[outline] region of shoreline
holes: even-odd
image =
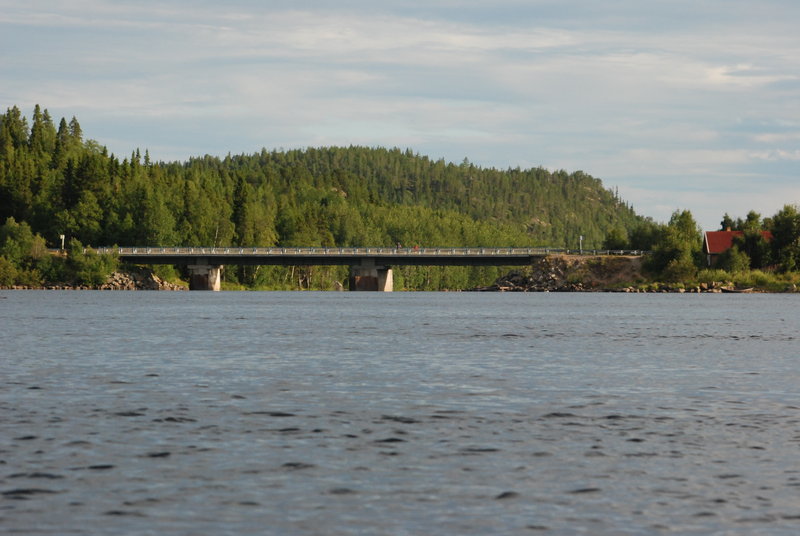
[[[552,255],[540,259],[530,265],[502,276],[492,285],[473,290],[488,292],[601,292],[624,293],[754,293],[789,294],[798,292],[798,285],[790,279],[785,281],[763,277],[760,281],[753,277],[737,279],[735,275],[719,271],[709,272],[713,279],[672,282],[659,281],[646,271],[642,256],[595,257],[580,257],[564,255]]]
[[[77,285],[60,282],[51,282],[36,286],[20,285],[14,285],[7,287],[0,287],[0,290],[91,290],[111,291],[132,290],[179,291],[188,291],[188,286],[186,287],[165,281],[148,269],[143,268],[135,270],[122,272],[116,271],[109,276],[105,283],[99,286]]]
[[[511,288],[491,286],[466,289],[444,289],[436,291],[398,290],[394,292],[435,292],[452,293],[456,292],[475,293],[606,293],[655,294],[795,294],[800,293],[800,288],[791,288],[784,290],[776,290],[753,288],[738,289],[721,286],[706,289],[674,287],[664,284],[659,287],[657,283],[653,288],[641,288],[634,286],[618,288],[568,288],[546,289]],[[34,287],[16,285],[9,287],[0,287],[0,291],[98,291],[105,292],[140,291],[189,292],[188,288],[176,285],[172,288],[119,288],[60,285],[49,285]],[[306,289],[287,290],[283,289],[222,289],[227,292],[311,292]],[[342,292],[339,290],[317,290],[312,292]]]
[[[710,272],[716,280],[676,282],[671,283],[658,281],[643,270],[643,258],[639,256],[593,257],[583,257],[564,255],[551,255],[500,277],[492,285],[462,289],[441,289],[440,292],[592,292],[621,293],[680,293],[695,294],[704,293],[790,294],[800,292],[796,277],[777,278],[772,274],[751,275],[744,277],[719,271]],[[77,285],[60,282],[51,282],[36,286],[16,285],[0,288],[2,290],[144,290],[189,291],[186,282],[175,284],[162,279],[146,267],[123,271],[115,271],[101,286]],[[239,287],[225,290],[257,291],[278,291],[287,289],[254,289]],[[401,292],[414,292],[414,290],[397,290]]]

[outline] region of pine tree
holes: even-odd
[[[79,145],[83,143],[83,134],[80,125],[75,117],[73,116],[69,124],[69,133],[72,141],[75,145]]]

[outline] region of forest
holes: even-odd
[[[275,151],[219,157],[203,156],[184,162],[155,162],[138,148],[124,158],[111,154],[99,142],[85,138],[77,118],[55,122],[46,109],[36,106],[30,120],[15,106],[0,117],[0,222],[5,222],[5,236],[12,232],[10,226],[26,226],[25,232],[44,241],[38,249],[61,247],[60,236],[65,235],[67,244],[159,246],[396,246],[519,246],[578,247],[581,235],[586,248],[599,247],[612,229],[632,231],[645,220],[600,181],[582,172],[549,171],[544,169],[484,169],[468,162],[450,163],[396,148],[336,147]],[[250,286],[279,288],[300,285],[322,288],[341,276],[341,268],[306,267],[302,269],[228,267],[225,280]],[[401,285],[410,288],[452,288],[482,283],[500,273],[497,268],[407,268],[400,270]],[[41,258],[5,253],[4,258],[16,267],[16,278],[30,281],[64,278]],[[306,276],[289,281],[287,274],[306,271]]]
[[[389,246],[460,247],[499,246],[577,248],[581,240],[584,248],[653,249],[658,253],[655,268],[663,271],[676,257],[697,263],[699,229],[672,233],[674,222],[663,225],[636,214],[632,207],[599,180],[583,172],[551,171],[542,168],[501,170],[476,166],[467,159],[455,164],[398,148],[332,147],[261,151],[255,154],[194,157],[185,162],[153,162],[148,151],[135,150],[120,159],[95,140],[85,138],[77,118],[54,120],[46,109],[36,105],[29,120],[16,105],[0,117],[0,286],[21,285],[34,286],[56,281],[95,284],[116,267],[114,259],[102,259],[85,246]],[[226,267],[224,278],[229,287],[329,289],[347,277],[346,267]],[[395,287],[410,289],[461,289],[491,283],[504,268],[449,267],[404,267],[395,271]],[[181,278],[179,268],[158,268],[165,277]],[[63,234],[67,257],[53,256],[48,250],[61,247]],[[684,241],[692,242],[688,258]]]
[[[719,231],[738,231],[731,247],[720,255],[713,266],[709,266],[703,247],[704,237],[690,211],[675,211],[667,224],[658,226],[646,264],[652,276],[664,281],[689,285],[699,282],[728,281],[739,287],[746,287],[766,291],[787,291],[796,292],[800,277],[800,214],[796,205],[786,205],[771,217],[764,217],[752,210],[743,218],[733,218],[726,213],[722,218]],[[765,237],[763,231],[768,231],[769,238]]]

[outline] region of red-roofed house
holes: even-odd
[[[732,247],[734,238],[745,235],[743,231],[735,231],[727,230],[725,231],[709,231],[705,232],[703,250],[707,257],[708,266],[714,266],[719,255]],[[760,231],[763,238],[768,242],[772,240],[772,235],[770,231]]]

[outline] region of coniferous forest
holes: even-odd
[[[138,149],[125,156],[110,154],[102,144],[85,137],[77,119],[55,121],[46,110],[36,106],[29,120],[16,106],[0,117],[0,216],[3,265],[17,280],[40,281],[66,277],[64,270],[36,251],[59,247],[61,234],[76,252],[78,246],[395,246],[540,246],[577,249],[581,235],[584,249],[600,248],[609,236],[636,236],[636,230],[653,225],[598,180],[583,172],[549,171],[543,168],[498,170],[478,167],[467,161],[450,163],[396,148],[336,147],[262,151],[257,154],[195,157],[185,162],[156,162]],[[343,280],[342,267],[228,267],[225,277],[229,283],[261,288],[329,288],[334,280]],[[395,277],[402,288],[463,288],[487,283],[504,270],[495,268],[469,268],[403,267]]]

